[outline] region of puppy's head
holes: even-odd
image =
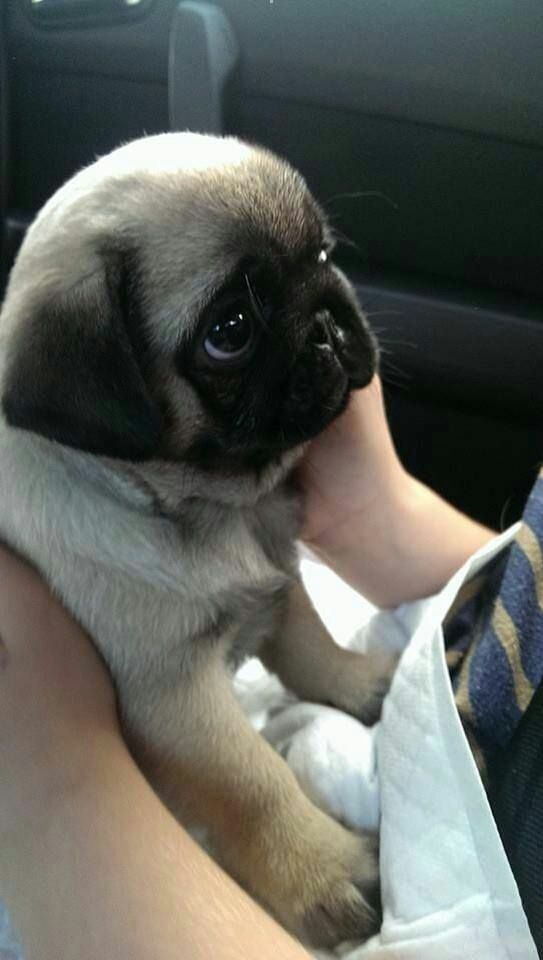
[[[331,260],[331,237],[322,215],[300,175],[273,155],[233,140],[185,134],[168,134],[128,144],[79,173],[48,202],[28,233],[11,276],[0,325],[2,402],[7,423],[94,454],[135,461],[154,459],[190,462],[213,469],[258,470],[321,431],[345,407],[350,391],[369,382],[376,367],[376,348],[352,289]]]

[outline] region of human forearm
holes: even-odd
[[[56,798],[48,797],[47,807],[20,824],[22,829],[3,839],[0,861],[0,887],[22,936],[26,960],[95,960],[99,956],[114,960],[197,960],[212,957],[216,960],[274,960],[278,955],[289,960],[300,960],[307,955],[206,856],[165,810],[122,747],[109,746],[90,758],[87,774]]]
[[[377,491],[375,500],[358,513],[353,514],[333,531],[329,531],[324,545],[313,545],[321,557],[342,577],[377,606],[387,608],[437,592],[470,555],[490,539],[495,533],[461,513],[423,484],[406,474],[398,473],[393,489]]]
[[[303,960],[307,955],[202,852],[165,809],[135,765],[120,735],[111,682],[91,643],[31,569],[0,548],[0,897],[4,897],[22,938],[26,960],[127,960],[209,960],[276,960]]]

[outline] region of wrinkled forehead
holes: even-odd
[[[272,156],[260,151],[253,151],[233,165],[221,165],[185,174],[188,212],[187,221],[194,220],[210,244],[214,240],[220,244],[223,255],[250,255],[295,261],[318,251],[326,240],[326,230],[322,214],[300,175],[286,164]]]
[[[174,347],[192,332],[202,310],[228,280],[248,260],[265,264],[273,271],[278,283],[305,262],[315,263],[322,247],[329,242],[328,229],[320,211],[301,177],[279,161],[258,154],[232,166],[185,171],[178,189],[169,198],[165,215],[160,221],[147,268],[156,321],[155,332],[168,348]]]

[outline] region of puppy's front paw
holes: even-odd
[[[263,897],[279,920],[302,940],[316,947],[332,947],[346,940],[364,941],[379,929],[381,917],[378,857],[378,846],[376,838],[368,834],[358,835],[352,834],[326,816],[315,810],[308,827],[307,833],[293,849],[284,854],[282,885],[278,887],[274,876],[271,887]]]
[[[303,938],[314,946],[331,948],[344,941],[364,941],[380,930],[381,912],[377,842],[370,836],[354,838],[352,862],[342,875],[331,879],[307,911],[303,919]]]
[[[387,693],[399,659],[397,654],[386,652],[374,652],[366,654],[358,654],[344,650],[340,669],[336,670],[332,679],[329,701],[332,705],[354,716],[368,726],[375,724],[380,718],[383,701]]]
[[[370,726],[376,723],[380,718],[383,701],[388,691],[399,660],[398,654],[392,653],[372,653],[364,656],[366,683],[361,697],[356,715],[364,724]]]

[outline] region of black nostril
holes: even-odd
[[[314,323],[311,334],[311,341],[316,346],[331,346],[331,335],[328,323],[322,318],[318,318]]]

